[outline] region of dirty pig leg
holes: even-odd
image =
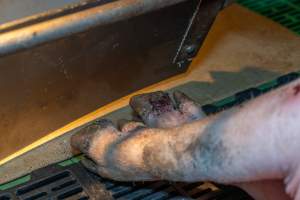
[[[151,180],[164,179],[174,181],[200,181],[207,180],[229,184],[243,182],[248,182],[273,179],[285,179],[286,190],[291,197],[298,198],[299,178],[299,158],[300,103],[300,81],[298,80],[253,100],[239,107],[199,120],[175,123],[175,126],[165,125],[160,128],[141,128],[126,134],[114,128],[97,130],[95,138],[90,136],[86,140],[84,135],[78,136],[72,141],[74,147],[82,150],[100,166],[99,175],[118,180]],[[145,113],[144,121],[147,125],[160,123]],[[80,140],[90,141],[89,145],[81,145]],[[160,119],[165,115],[157,112]]]
[[[275,90],[270,93],[249,102],[241,107],[232,109],[203,120],[193,122],[177,129],[173,131],[175,141],[172,146],[173,151],[167,155],[160,152],[170,152],[163,145],[156,149],[156,153],[152,153],[153,147],[149,147],[148,156],[149,161],[148,164],[153,163],[163,164],[159,162],[167,163],[166,158],[174,166],[174,170],[169,174],[163,173],[168,178],[170,174],[174,178],[182,179],[187,181],[208,180],[224,183],[249,182],[262,180],[277,179],[285,179],[287,193],[296,199],[300,198],[299,190],[300,176],[299,169],[300,131],[300,81],[297,80],[282,88]],[[159,174],[164,170],[152,165],[153,173]],[[186,147],[182,144],[186,142]]]
[[[175,91],[173,95],[175,101],[175,105],[172,104],[171,99],[162,97],[161,92],[151,93],[135,96],[131,101],[132,109],[138,111],[143,110],[144,112],[140,114],[146,113],[150,114],[155,115],[155,110],[165,111],[165,116],[157,116],[156,119],[161,122],[153,125],[157,127],[162,124],[165,126],[171,122],[174,126],[174,120],[168,120],[167,118],[164,120],[160,120],[160,118],[164,118],[168,112],[172,117],[177,116],[172,113],[176,110],[174,109],[167,109],[162,106],[167,105],[173,105],[172,107],[177,108],[181,114],[191,116],[186,118],[186,122],[192,121],[198,119],[205,117],[199,106],[190,98],[181,92]],[[260,181],[243,183],[239,184],[235,184],[235,186],[240,187],[249,193],[254,199],[259,200],[285,200],[290,199],[285,192],[283,182],[282,180],[269,180],[267,181]],[[150,108],[146,105],[151,104],[151,100],[155,98],[157,103]],[[136,103],[133,101],[138,101],[141,100],[140,103]],[[145,121],[150,118],[144,117]],[[177,120],[178,124],[180,124],[180,120]],[[161,123],[166,121],[167,123]],[[168,93],[163,93],[166,95]],[[178,115],[176,118],[178,119]],[[147,112],[144,111],[147,110]]]

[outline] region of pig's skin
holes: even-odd
[[[144,180],[154,180],[163,179],[173,181],[202,181],[206,180],[229,184],[238,184],[258,198],[262,194],[255,194],[258,189],[272,190],[263,184],[266,182],[273,183],[275,190],[272,197],[263,197],[273,199],[288,199],[279,189],[281,184],[280,180],[283,180],[287,194],[294,199],[300,200],[300,169],[299,165],[300,159],[298,155],[300,148],[300,81],[298,80],[253,100],[241,106],[201,119],[202,114],[188,98],[180,93],[177,99],[178,110],[174,109],[167,103],[163,102],[157,107],[155,98],[147,99],[149,95],[134,98],[131,102],[133,109],[139,113],[146,125],[158,128],[145,128],[142,124],[127,126],[132,128],[125,128],[126,132],[119,131],[110,123],[101,121],[82,130],[72,138],[72,145],[84,153],[95,162],[85,161],[85,165],[102,176],[123,181]]]

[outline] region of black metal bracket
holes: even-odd
[[[194,58],[201,47],[212,25],[217,14],[223,7],[228,5],[227,1],[221,0],[217,1],[205,0],[199,0],[195,2],[194,8],[195,8],[181,41],[178,49],[173,59],[173,63],[177,63],[178,67],[182,67],[189,64],[192,59]]]

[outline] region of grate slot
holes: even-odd
[[[110,181],[105,181],[101,183],[104,184],[107,190],[109,190],[116,186],[116,184]]]
[[[238,0],[237,2],[244,6],[245,6],[252,10],[265,16],[277,22],[293,31],[298,34],[300,34],[300,29],[296,28],[294,28],[292,24],[296,24],[295,25],[299,24],[300,19],[299,15],[300,5],[299,0],[271,0],[273,1],[265,0],[258,1],[256,0]]]
[[[57,199],[59,200],[66,199],[72,196],[74,196],[83,192],[83,188],[79,186],[80,187],[77,187],[73,189],[63,193],[57,196]]]
[[[130,186],[118,186],[113,188],[112,187],[111,192],[114,198],[119,198],[119,197],[124,195],[127,194],[133,190],[134,190],[134,187]]]
[[[172,186],[168,185],[165,186],[167,187],[161,188],[160,189],[160,190],[149,195],[143,198],[140,199],[144,200],[165,200],[175,196],[175,195],[179,195],[178,194]]]
[[[134,190],[130,192],[132,193],[126,193],[120,196],[116,197],[114,196],[115,198],[122,199],[131,199],[129,200],[141,199],[155,192],[164,188],[168,187],[169,185],[164,182],[154,182],[156,183],[147,184],[149,185],[142,184],[132,189]]]
[[[135,200],[140,199],[147,196],[152,193],[154,192],[154,190],[150,188],[145,188],[138,190],[126,195],[127,196],[123,196],[122,199],[126,199]]]
[[[40,193],[33,195],[30,197],[25,198],[24,200],[34,200],[39,199],[48,195],[47,194],[46,192],[40,192]]]
[[[85,196],[78,199],[79,200],[89,200],[89,197]]]
[[[70,176],[70,172],[66,171],[63,172],[55,175],[33,183],[27,186],[25,186],[17,190],[16,194],[19,196],[23,195],[29,192],[42,187],[50,184],[57,181],[65,178],[69,176]]]
[[[159,191],[161,192],[157,192],[146,197],[141,200],[165,200],[169,197],[169,193],[164,191]]]
[[[72,180],[68,181],[57,186],[55,186],[54,188],[50,189],[54,192],[61,190],[70,186],[76,184],[77,181],[75,180]]]

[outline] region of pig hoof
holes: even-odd
[[[175,91],[173,94],[174,99],[176,103],[177,107],[182,114],[185,115],[189,122],[190,121],[191,121],[203,118],[206,116],[199,105],[184,93],[179,91]]]
[[[92,146],[94,142],[100,138],[113,138],[118,136],[118,132],[111,121],[109,120],[103,119],[105,120],[98,120],[92,123],[81,129],[75,134],[71,137],[71,143],[72,147],[76,149],[81,151],[83,153],[88,155]]]
[[[82,152],[86,157],[82,158],[82,163],[88,170],[105,178],[111,178],[115,180],[126,180],[143,178],[152,178],[141,166],[142,159],[137,159],[137,156],[141,157],[142,152],[137,151],[136,149],[141,150],[143,148],[129,148],[142,143],[144,137],[139,137],[138,134],[148,135],[152,132],[145,128],[144,123],[124,120],[119,122],[120,131],[113,125],[111,121],[105,120],[101,120],[90,124],[80,130],[72,136],[71,141],[72,147]],[[132,166],[128,169],[127,165]]]
[[[133,97],[130,102],[132,108],[144,122],[139,122],[124,120],[118,121],[118,128],[116,128],[110,120],[98,120],[81,129],[71,137],[71,146],[85,154],[90,159],[83,159],[82,164],[89,170],[104,177],[119,180],[153,180],[157,178],[149,172],[148,165],[144,161],[146,153],[145,145],[152,143],[155,147],[159,143],[169,139],[166,135],[168,129],[151,129],[154,128],[164,128],[176,126],[198,119],[204,116],[197,104],[184,94],[180,92],[173,93],[174,102],[166,92],[153,92],[155,93],[144,94]]]
[[[138,95],[131,98],[130,103],[132,108],[142,119],[147,126],[152,127],[168,127],[177,126],[184,123],[199,119],[205,116],[205,115],[199,106],[191,99],[183,93],[178,91],[174,92],[173,97],[175,101],[174,103],[167,92],[158,91],[160,92],[156,92]]]

